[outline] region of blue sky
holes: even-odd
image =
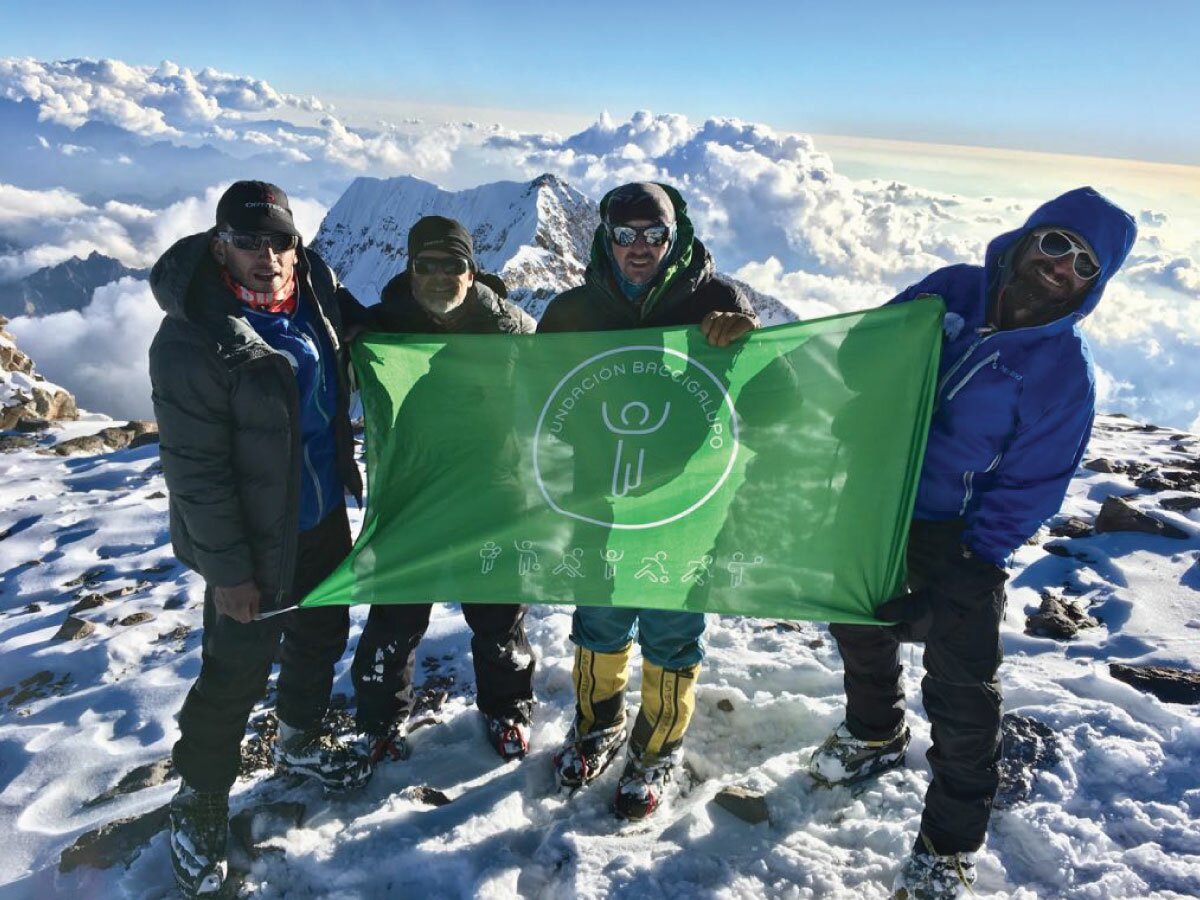
[[[592,121],[603,109],[620,118],[642,108],[694,117],[733,116],[786,130],[965,144],[1200,164],[1200,77],[1195,41],[1200,31],[1200,3],[1184,0],[1137,4],[1107,0],[1086,3],[870,2],[691,2],[555,4],[524,2],[389,3],[219,2],[177,6],[139,0],[112,5],[66,0],[52,6],[6,3],[0,15],[0,55],[54,59],[83,56],[152,65],[165,58],[193,68],[208,66],[263,78],[281,91],[318,95],[364,116],[386,104],[389,118],[405,108],[451,110],[470,107],[483,120],[488,110],[522,111],[555,123]]]

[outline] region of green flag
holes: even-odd
[[[878,604],[903,584],[903,553],[923,452],[937,370],[943,304],[931,298],[863,312],[762,329],[727,349],[708,346],[697,327],[521,336],[469,335],[370,335],[354,344],[353,357],[365,410],[368,501],[362,532],[345,562],[304,600],[302,605],[434,602],[509,602],[623,606],[865,623]]]

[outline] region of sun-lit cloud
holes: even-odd
[[[686,198],[699,236],[712,251],[719,267],[805,318],[877,305],[941,265],[980,262],[989,239],[1020,224],[1041,199],[1017,190],[1013,172],[993,178],[977,153],[961,161],[973,178],[959,178],[953,191],[921,187],[897,177],[849,177],[813,137],[730,118],[695,121],[681,115],[638,112],[622,122],[606,114],[574,134],[512,131],[494,123],[422,121],[403,116],[362,127],[319,99],[288,95],[261,79],[167,62],[155,67],[128,65],[119,61],[0,59],[0,101],[37,107],[37,125],[5,137],[26,155],[6,158],[36,164],[37,182],[22,180],[32,169],[0,170],[0,281],[95,250],[136,268],[149,266],[178,237],[209,228],[220,191],[237,177],[268,177],[289,191],[299,227],[310,239],[337,193],[357,173],[383,177],[409,174],[446,185],[557,174],[594,199],[627,180],[658,180],[676,185]],[[1085,330],[1094,344],[1105,407],[1185,426],[1198,417],[1188,386],[1200,383],[1200,241],[1186,214],[1157,208],[1152,190],[1144,189],[1128,207],[1139,221],[1141,237]],[[79,125],[97,121],[128,132],[129,141],[92,146]],[[104,318],[134,291],[97,297],[79,320],[98,315],[96,334],[106,334]],[[172,195],[141,201],[133,180],[169,188],[176,179]],[[1039,158],[1010,166],[1029,165],[1045,176],[1054,160]],[[46,172],[63,173],[60,187],[47,187]]]
[[[71,390],[81,408],[103,412],[118,418],[153,418],[148,371],[148,350],[163,314],[153,297],[147,281],[125,278],[96,290],[91,303],[82,310],[62,312],[39,318],[17,317],[6,326],[21,348],[36,362],[39,373]]]
[[[0,236],[19,246],[6,252],[0,250],[0,282],[17,279],[44,267],[56,265],[76,256],[84,258],[94,251],[114,258],[131,268],[148,268],[176,239],[213,227],[216,204],[228,185],[224,183],[156,210],[114,200],[93,207],[72,193],[60,190],[31,191],[0,183]],[[298,228],[307,239],[314,237],[327,208],[323,203],[300,195],[289,200]]]

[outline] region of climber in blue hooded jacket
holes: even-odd
[[[1127,256],[1137,232],[1132,217],[1087,186],[1068,192],[1039,207],[1022,227],[990,242],[984,266],[956,265],[937,270],[890,301],[897,304],[925,295],[941,295],[947,307],[936,397],[908,547],[909,592],[880,606],[875,615],[897,626],[833,625],[845,666],[846,719],[815,753],[809,771],[824,784],[855,782],[903,764],[909,739],[900,680],[899,642],[925,641],[923,700],[932,725],[933,745],[928,755],[933,775],[915,848],[897,876],[897,896],[955,897],[975,879],[971,854],[983,844],[998,778],[1002,697],[996,675],[1002,654],[998,630],[1004,607],[1005,567],[1012,553],[1058,510],[1088,442],[1094,416],[1095,380],[1091,355],[1080,327]]]

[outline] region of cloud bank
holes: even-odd
[[[220,190],[237,177],[269,177],[289,190],[304,233],[313,235],[320,218],[354,175],[413,175],[450,186],[553,172],[594,198],[622,182],[645,179],[673,182],[686,196],[699,234],[714,253],[719,267],[808,317],[876,305],[939,266],[981,260],[987,241],[1023,221],[1034,201],[994,195],[985,182],[972,194],[940,192],[890,180],[848,178],[811,138],[733,119],[688,120],[685,116],[640,112],[621,122],[606,116],[573,135],[522,133],[471,123],[378,122],[369,128],[350,127],[322,100],[285,94],[260,79],[167,63],[146,68],[109,60],[47,61],[0,59],[0,120],[8,138],[0,148],[0,281],[95,250],[134,266],[149,266],[176,238],[208,227]],[[1163,211],[1124,200],[1139,221],[1142,236],[1087,327],[1102,375],[1102,408],[1182,427],[1200,421],[1194,385],[1200,384],[1200,242]],[[107,322],[124,310],[152,331],[158,315],[135,315],[134,288],[109,289],[78,315],[80,333],[95,316],[93,344],[124,340]],[[83,378],[56,374],[57,379],[74,388]],[[132,358],[134,354],[109,352],[108,359]],[[116,413],[113,401],[95,407]]]
[[[81,311],[62,312],[39,318],[17,317],[7,327],[44,377],[70,390],[84,409],[104,412],[117,418],[153,418],[148,370],[148,348],[163,317],[146,281],[124,278],[96,290],[91,303]]]

